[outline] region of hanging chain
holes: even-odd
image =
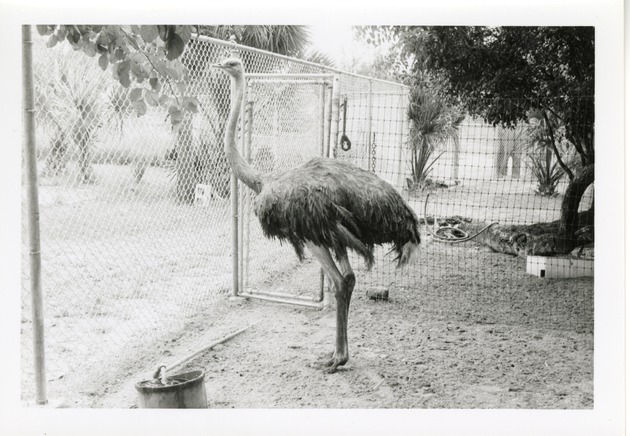
[[[375,169],[376,167],[375,163],[376,157],[376,132],[373,132],[372,136],[371,149],[371,169],[372,173],[376,173]]]

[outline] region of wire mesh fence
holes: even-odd
[[[49,49],[43,37],[35,37],[34,60],[42,251],[48,391],[50,397],[64,397],[76,394],[93,395],[101,379],[117,379],[123,370],[150,368],[162,358],[159,345],[194,321],[211,319],[219,297],[229,294],[232,280],[230,171],[223,153],[223,136],[230,103],[229,80],[210,66],[227,55],[230,44],[201,37],[191,41],[182,60],[189,73],[189,90],[200,101],[200,113],[185,119],[175,132],[161,110],[148,105],[145,115],[137,117],[130,94],[92,59],[62,43]],[[295,166],[314,155],[322,155],[322,109],[331,102],[330,89],[318,84],[299,86],[257,84],[251,89],[256,100],[257,131],[245,126],[239,132],[239,143],[249,131],[252,138],[253,163],[263,171],[277,171]],[[300,268],[291,250],[264,241],[257,226],[248,226],[247,282],[278,285],[273,278],[283,275],[282,269]],[[311,74],[333,73],[324,67],[239,46],[237,50],[248,73]],[[34,392],[32,334],[27,253],[24,249],[21,334],[23,399],[29,400]],[[341,81],[360,89],[368,79],[341,74]],[[270,267],[268,248],[278,260]],[[318,284],[319,268],[312,266]],[[246,195],[241,204],[247,213]],[[22,230],[24,242],[27,231],[25,223]]]
[[[250,115],[245,122],[252,125],[243,143],[244,155],[252,163],[253,167],[269,175],[279,174],[308,162],[312,158],[326,155],[330,124],[327,120],[330,110],[333,76],[312,76],[301,74],[289,76],[270,75],[248,77],[246,99]],[[242,194],[242,206],[241,256],[241,289],[246,292],[269,293],[306,296],[318,294],[319,280],[302,282],[298,287],[280,279],[289,271],[317,271],[317,266],[309,262],[301,264],[295,256],[292,248],[265,237],[253,211],[252,203],[254,196],[253,191],[245,190]],[[276,259],[272,263],[266,259]],[[285,288],[292,288],[290,292]]]
[[[390,295],[417,294],[414,298],[422,302],[417,310],[482,322],[530,324],[542,327],[584,331],[593,331],[593,260],[592,241],[594,192],[591,184],[581,199],[578,211],[580,219],[585,218],[580,228],[585,234],[582,244],[567,257],[527,257],[543,250],[545,241],[535,242],[537,228],[524,228],[529,225],[537,225],[541,231],[556,231],[561,215],[561,208],[569,180],[550,144],[548,131],[539,113],[532,112],[529,123],[522,122],[510,128],[492,125],[480,119],[468,116],[459,120],[455,134],[445,137],[438,134],[434,125],[414,143],[409,118],[400,115],[410,102],[406,95],[401,101],[394,93],[378,99],[361,95],[347,115],[350,133],[363,148],[356,151],[337,148],[336,155],[374,172],[397,187],[421,219],[424,239],[418,258],[405,269],[396,270],[384,247],[380,251],[375,267],[370,271],[359,270],[358,285],[364,288],[385,287]],[[554,128],[559,159],[574,171],[581,166],[577,154],[568,141],[563,127],[557,124]],[[545,104],[552,107],[568,105],[583,109],[576,112],[583,117],[573,128],[586,129],[592,121],[588,111],[592,98],[565,98]],[[515,106],[540,107],[542,102],[516,100],[484,100],[477,105],[500,106],[507,112],[513,111]],[[363,130],[353,131],[354,126],[368,124],[372,118],[372,138],[367,146],[360,143]],[[458,243],[457,239],[474,234],[493,222],[497,225],[468,242]],[[540,281],[546,272],[548,278],[582,277],[572,281]],[[499,246],[499,237],[510,249]]]
[[[223,150],[223,136],[230,103],[229,79],[209,66],[226,55],[227,43],[201,37],[192,40],[182,60],[189,71],[189,86],[200,102],[200,113],[185,119],[178,131],[173,131],[163,112],[150,106],[141,118],[135,115],[129,93],[89,58],[62,45],[46,49],[44,39],[36,38],[34,57],[40,190],[42,258],[49,396],[90,395],[99,379],[120,377],[121,372],[148,368],[164,357],[156,346],[196,320],[211,320],[220,298],[229,294],[232,281],[231,209],[230,172]],[[313,157],[328,154],[374,172],[397,188],[419,216],[423,216],[427,192],[431,194],[427,208],[432,227],[456,218],[455,227],[472,223],[529,224],[557,220],[567,181],[546,149],[532,147],[533,128],[526,124],[514,129],[502,129],[468,117],[459,125],[459,134],[434,149],[425,177],[416,177],[415,154],[406,113],[409,101],[408,87],[332,70],[328,68],[239,46],[237,50],[248,74],[312,75],[299,80],[251,81],[238,140],[252,165],[269,174],[293,168]],[[534,323],[541,326],[592,331],[592,279],[556,282],[553,287],[526,272],[525,258],[492,252],[478,240],[452,246],[425,236],[419,257],[405,269],[395,270],[385,246],[377,249],[376,266],[368,273],[355,259],[359,290],[386,286],[392,296],[417,293],[418,310],[491,322]],[[320,284],[319,265],[309,260],[299,265],[292,248],[265,239],[251,211],[251,195],[241,189],[240,251],[243,255],[240,282],[242,286],[312,295]],[[33,382],[28,260],[24,249],[22,273],[22,398],[32,398]],[[336,75],[339,88],[338,129],[328,152],[326,141],[333,94],[321,74]],[[540,171],[552,181],[553,187],[541,182]],[[589,210],[591,193],[580,207]]]

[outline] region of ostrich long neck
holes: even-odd
[[[253,168],[243,159],[238,150],[236,144],[236,135],[237,125],[241,109],[244,90],[244,80],[242,74],[232,78],[232,87],[230,111],[225,133],[224,149],[228,162],[236,177],[258,194],[262,188],[262,174]]]

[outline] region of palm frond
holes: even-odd
[[[427,88],[416,87],[411,91],[409,104],[406,111],[406,115],[410,121],[410,146],[412,150],[412,175],[414,183],[421,183],[426,179],[432,168],[444,151],[440,152],[432,161],[431,156],[438,150],[444,147],[452,139],[459,139],[459,126],[464,118],[462,112],[456,108],[449,106],[432,91]]]

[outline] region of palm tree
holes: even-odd
[[[219,39],[227,40],[234,34],[238,43],[248,46],[271,52],[293,57],[303,57],[310,42],[310,32],[306,26],[290,25],[223,25],[215,26],[199,25],[198,30],[199,34]]]
[[[91,150],[94,137],[98,129],[115,116],[103,96],[110,83],[107,76],[98,73],[90,59],[75,51],[47,53],[50,61],[38,63],[36,69],[36,90],[39,107],[39,121],[51,134],[51,149],[46,159],[45,174],[55,175],[62,172],[71,145],[76,145],[79,170],[79,183],[93,183],[94,179],[91,161]]]
[[[543,196],[557,196],[557,186],[565,174],[565,170],[561,166],[553,151],[553,141],[555,141],[560,156],[570,168],[575,168],[578,163],[578,157],[575,152],[575,148],[570,145],[565,137],[565,128],[550,114],[546,114],[541,110],[532,110],[529,115],[530,122],[526,130],[529,139],[528,148],[529,166],[538,183],[536,194]]]
[[[459,133],[458,129],[464,117],[460,110],[447,104],[433,91],[425,87],[414,87],[410,94],[410,101],[407,110],[407,116],[411,123],[410,128],[411,167],[412,177],[407,181],[410,191],[425,185],[433,165],[445,151],[444,149],[449,140],[453,140],[456,146],[459,142]],[[433,157],[436,151],[440,151],[437,157]]]

